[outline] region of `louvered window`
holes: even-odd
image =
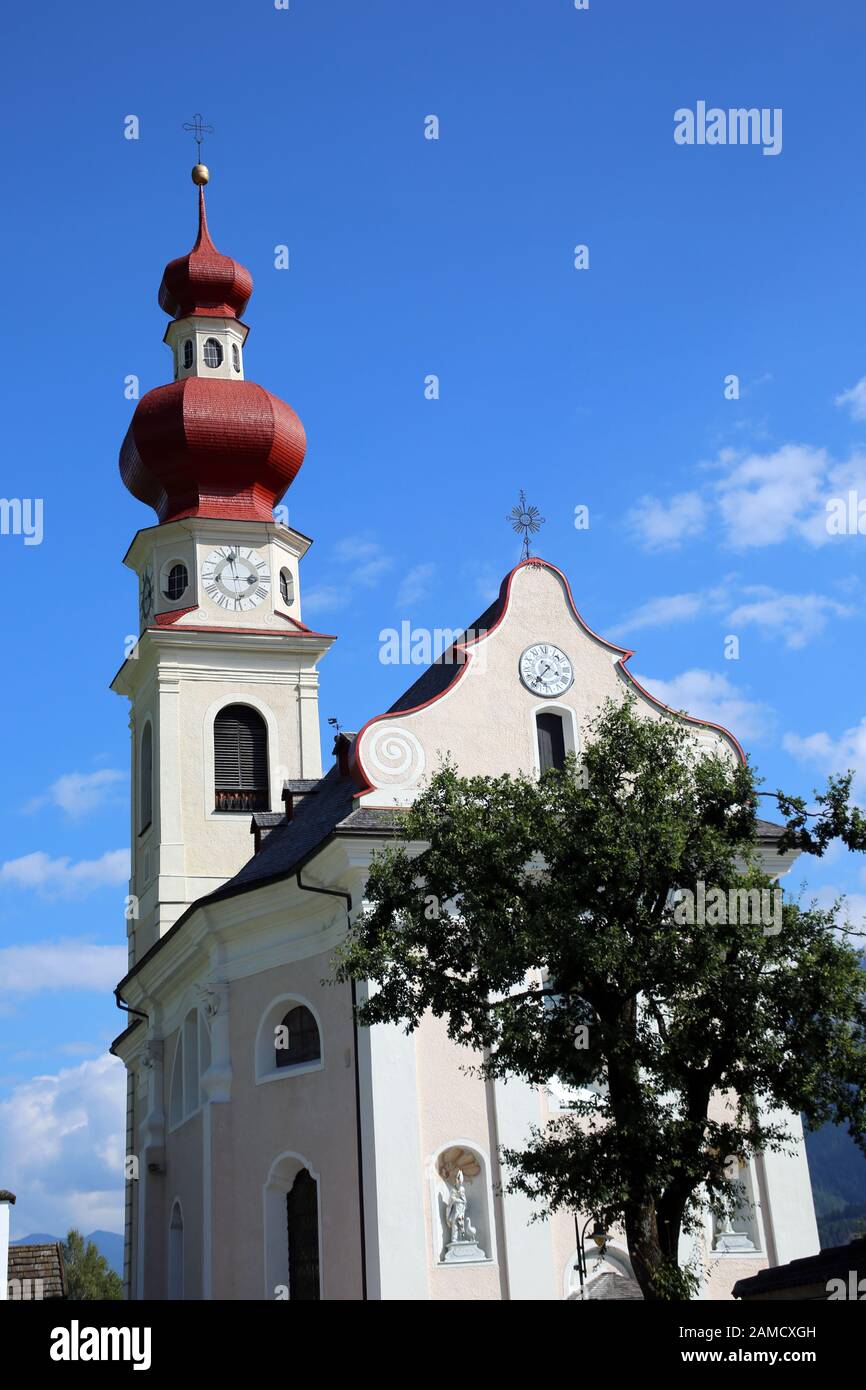
[[[261,715],[247,706],[233,704],[223,709],[216,718],[214,728],[215,788],[215,809],[220,812],[244,812],[268,809],[269,802],[267,730]]]
[[[566,756],[563,723],[561,716],[552,712],[541,712],[536,717],[539,760],[539,766],[542,773],[552,768],[559,769],[564,767]]]

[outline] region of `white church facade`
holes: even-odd
[[[112,1046],[127,1068],[127,1152],[135,1161],[126,1200],[126,1285],[131,1299],[557,1300],[575,1296],[624,1296],[631,1287],[625,1243],[614,1233],[602,1257],[588,1235],[588,1213],[531,1223],[527,1198],[503,1193],[498,1155],[569,1103],[554,1082],[544,1088],[465,1075],[470,1056],[431,1018],[409,1037],[397,1026],[357,1027],[353,1006],[365,987],[331,983],[333,953],[362,904],[371,857],[392,838],[399,816],[446,751],[465,775],[536,771],[579,749],[588,723],[604,700],[634,694],[647,718],[681,718],[655,701],[628,673],[628,653],[592,632],[579,616],[565,575],[543,560],[524,561],[506,576],[496,602],[388,710],[335,741],[333,764],[322,772],[318,707],[318,664],[335,639],[303,624],[300,563],[310,542],[273,511],[304,459],[304,431],[293,410],[244,377],[245,308],[253,286],[247,271],[212,246],[200,187],[200,234],[192,252],[167,266],[160,289],[175,380],[141,398],[120,454],[123,481],[160,519],[136,536],[125,559],[139,583],[141,636],[112,684],[130,702],[133,779],[128,971],[116,990],[130,1023]],[[819,1249],[800,1120],[790,1117],[796,1153],[761,1155],[742,1177],[750,1199],[732,1225],[708,1224],[694,1246],[703,1271],[701,1297],[728,1298],[736,1280]],[[791,866],[775,849],[776,827],[761,823],[761,858],[776,876]],[[732,734],[693,719],[698,739],[742,757]],[[585,1239],[586,1269],[580,1276],[577,1244]]]

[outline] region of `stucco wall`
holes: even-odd
[[[323,954],[231,982],[229,1007],[232,1068],[232,1097],[229,1105],[213,1105],[213,1147],[214,1297],[262,1299],[265,1295],[263,1192],[273,1160],[287,1151],[301,1155],[318,1178],[325,1299],[355,1299],[361,1295],[359,1188],[357,1153],[353,1032],[348,986],[323,986],[321,981],[330,974],[330,955]],[[325,1064],[320,1070],[284,1075],[277,1080],[255,1083],[255,1043],[260,1020],[273,1000],[285,993],[309,1002],[321,1020]]]

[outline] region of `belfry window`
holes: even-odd
[[[240,373],[241,367],[240,351],[237,344],[233,343],[232,346],[232,362],[235,372]]]
[[[280,592],[282,600],[286,606],[291,606],[294,599],[294,585],[292,573],[284,567],[280,572]]]
[[[152,724],[148,721],[143,728],[139,753],[139,834],[141,834],[150,826],[152,819],[153,781],[153,761]]]
[[[562,716],[552,711],[540,711],[536,717],[536,726],[539,764],[541,774],[551,769],[562,769],[565,764],[566,753],[564,728]]]
[[[276,1064],[278,1068],[287,1067],[318,1060],[321,1054],[319,1033],[315,1018],[310,1010],[302,1005],[297,1005],[288,1012],[275,1032],[275,1048]]]
[[[268,749],[267,729],[261,714],[246,705],[234,704],[219,711],[214,724],[214,759],[215,811],[220,812],[246,812],[269,809]]]
[[[214,338],[208,338],[205,342],[203,352],[205,364],[210,368],[217,368],[223,363],[223,350],[222,346],[218,340]]]
[[[192,339],[186,339],[183,345],[183,365],[184,369],[188,369],[193,366],[194,354],[194,345]]]

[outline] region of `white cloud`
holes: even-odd
[[[699,536],[704,531],[707,517],[707,505],[700,493],[692,491],[675,495],[668,503],[650,495],[642,497],[635,508],[630,510],[626,518],[626,524],[639,542],[648,550],[676,549],[684,541]]]
[[[345,606],[349,599],[350,593],[346,587],[328,586],[321,586],[305,592],[303,604],[305,614],[339,609]]]
[[[429,592],[430,582],[436,571],[436,566],[432,563],[424,563],[410,569],[405,576],[398,591],[396,601],[398,606],[409,607],[426,597]]]
[[[50,785],[46,792],[30,801],[24,809],[29,813],[48,805],[57,806],[71,817],[76,818],[91,812],[106,802],[119,799],[114,795],[119,785],[126,782],[126,774],[117,769],[103,769],[90,773],[75,772],[63,775]]]
[[[5,862],[0,867],[0,884],[6,884],[25,889],[32,889],[47,897],[82,897],[103,887],[122,883],[128,879],[130,871],[130,855],[126,848],[105,852],[99,859],[71,862],[68,857],[52,858],[42,850]]]
[[[786,594],[770,589],[756,589],[744,591],[754,595],[733,609],[726,620],[733,630],[751,625],[757,627],[764,637],[780,637],[789,649],[800,649],[822,632],[831,617],[850,617],[857,611],[828,597],[816,594]]]
[[[612,640],[617,640],[639,630],[658,627],[690,619],[698,615],[705,608],[705,595],[697,592],[677,595],[663,596],[649,601],[639,607],[620,624],[606,631],[606,635]]]
[[[705,591],[663,596],[650,600],[636,609],[621,622],[604,633],[613,640],[627,640],[638,631],[688,621],[700,615],[714,615],[724,619],[726,630],[735,633],[740,628],[754,626],[767,639],[782,639],[790,649],[802,648],[822,631],[832,617],[848,618],[858,610],[825,595],[784,593],[769,586],[736,586],[733,576],[728,576],[724,585]]]
[[[772,724],[772,713],[767,706],[747,699],[725,675],[693,668],[669,680],[639,676],[635,677],[650,693],[674,710],[682,711],[696,718],[722,725],[741,741],[750,739],[757,740],[766,737]]]
[[[866,375],[857,381],[854,386],[836,396],[835,403],[838,407],[848,408],[851,417],[857,421],[866,420]]]
[[[783,747],[801,761],[818,767],[822,772],[835,774],[844,773],[851,769],[860,780],[866,775],[866,715],[859,724],[846,730],[837,739],[825,731],[818,731],[810,735],[802,736],[792,733],[784,734]]]
[[[840,939],[859,949],[864,949],[864,941],[862,937],[852,936],[850,932],[866,934],[866,894],[851,893],[833,885],[825,885],[800,895],[799,900],[800,906],[805,909],[814,901],[825,911],[832,909],[836,900],[840,902],[834,918]]]
[[[496,599],[500,591],[503,575],[497,572],[489,563],[477,562],[473,561],[462,565],[461,572],[467,583],[478,599],[487,607]]]
[[[363,537],[348,537],[338,542],[334,548],[334,555],[339,562],[352,567],[349,582],[367,587],[374,586],[393,565],[393,559],[385,553],[378,543]]]
[[[728,544],[738,549],[774,544],[783,540],[792,532],[803,534],[804,522],[816,513],[829,466],[829,458],[825,450],[797,444],[786,444],[771,453],[738,455],[727,449],[719,455],[718,464],[728,471],[715,485],[720,513]]]
[[[75,938],[67,938],[54,942],[46,941],[0,948],[0,995],[31,995],[47,990],[94,990],[100,992],[109,992],[128,969],[127,947],[99,945]]]
[[[16,1193],[13,1239],[39,1230],[64,1237],[72,1224],[87,1232],[95,1228],[122,1231],[123,1209],[123,1163],[125,1143],[125,1069],[118,1059],[105,1055],[51,1075],[38,1076],[15,1085],[8,1098],[0,1101],[0,1169],[3,1185]]]
[[[847,517],[849,495],[853,493],[858,502],[866,502],[866,454],[854,452],[844,463],[833,459],[825,449],[788,442],[777,449],[764,453],[727,448],[720,450],[715,460],[699,465],[699,472],[716,474],[701,490],[678,494],[667,500],[647,496],[626,515],[626,525],[647,550],[672,549],[702,534],[713,517],[719,523],[723,542],[737,551],[778,544],[793,536],[817,547],[839,539],[828,530],[829,508],[842,506]]]

